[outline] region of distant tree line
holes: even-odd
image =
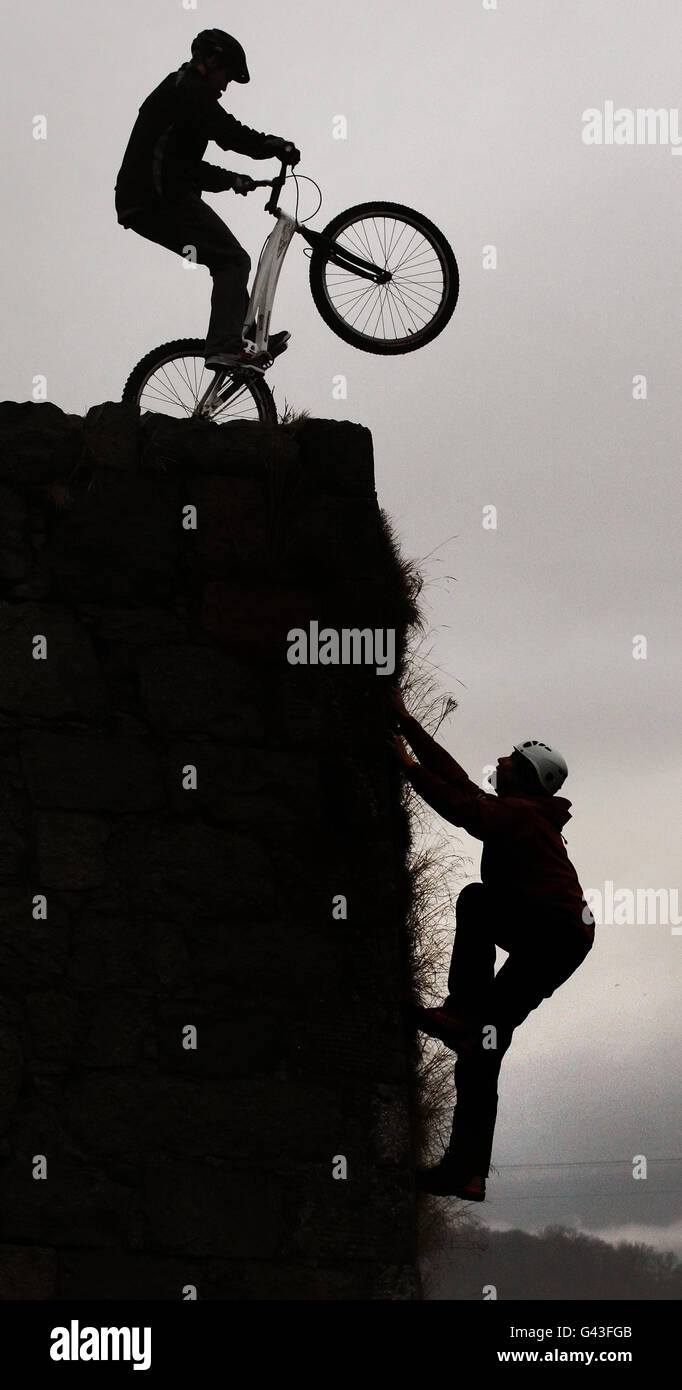
[[[535,1235],[521,1230],[490,1231],[473,1220],[468,1227],[460,1224],[452,1231],[452,1242],[442,1238],[439,1250],[432,1249],[426,1262],[425,1279],[427,1298],[442,1300],[482,1300],[484,1286],[495,1285],[499,1300],[679,1300],[682,1296],[682,1261],[672,1252],[661,1252],[643,1243],[623,1242],[613,1245],[594,1236],[553,1224]]]

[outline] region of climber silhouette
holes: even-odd
[[[456,930],[448,981],[448,995],[441,1008],[416,1008],[415,1021],[422,1031],[445,1042],[458,1056],[454,1072],[457,1097],[449,1146],[438,1166],[418,1172],[417,1185],[421,1191],[483,1201],[490,1163],[498,1102],[497,1085],[501,1062],[517,1026],[576,971],[594,944],[594,922],[560,832],[570,817],[570,801],[555,795],[567,775],[566,763],[558,752],[536,739],[515,745],[512,754],[498,758],[494,779],[498,796],[482,791],[451,756],[408,713],[399,690],[392,691],[391,702],[398,728],[420,760],[411,758],[399,734],[391,734],[390,747],[411,785],[440,815],[482,841],[481,882],[467,885],[459,893],[456,909]],[[495,975],[496,944],[510,954]]]

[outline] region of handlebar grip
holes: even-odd
[[[276,208],[276,204],[286,179],[287,164],[285,160],[281,160],[281,168],[279,173],[272,182],[272,193],[265,207],[265,211],[274,213]]]

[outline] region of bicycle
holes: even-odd
[[[325,323],[344,341],[363,351],[386,355],[405,354],[426,345],[442,332],[455,310],[459,292],[459,271],[454,253],[440,230],[422,214],[398,204],[383,202],[362,203],[339,214],[319,233],[280,209],[277,203],[288,174],[285,161],[275,179],[254,181],[256,187],[272,188],[265,210],[277,219],[263,246],[254,279],[243,330],[244,346],[259,372],[249,366],[207,371],[204,361],[204,340],[184,338],[153,349],[134,368],[125,385],[121,400],[177,417],[198,416],[218,423],[255,418],[267,423],[277,424],[275,401],[261,374],[288,345],[283,340],[274,352],[268,352],[268,336],[276,289],[284,258],[296,232],[311,246],[309,279],[314,302]]]

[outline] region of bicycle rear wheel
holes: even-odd
[[[218,424],[251,420],[277,424],[277,412],[272,394],[261,376],[254,372],[224,373],[213,393],[210,389],[216,374],[206,369],[204,359],[205,345],[203,340],[187,339],[168,343],[152,350],[134,368],[125,385],[122,397],[123,403],[135,403],[143,410],[181,418],[199,416]]]
[[[456,307],[459,291],[459,274],[456,259],[448,241],[434,224],[414,210],[393,203],[379,202],[358,205],[337,215],[324,230],[323,237],[333,238],[341,250],[346,249],[391,273],[383,285],[333,263],[323,247],[315,247],[310,262],[310,284],[314,302],[325,322],[341,339],[364,351],[388,355],[415,351],[434,339],[445,327]]]

